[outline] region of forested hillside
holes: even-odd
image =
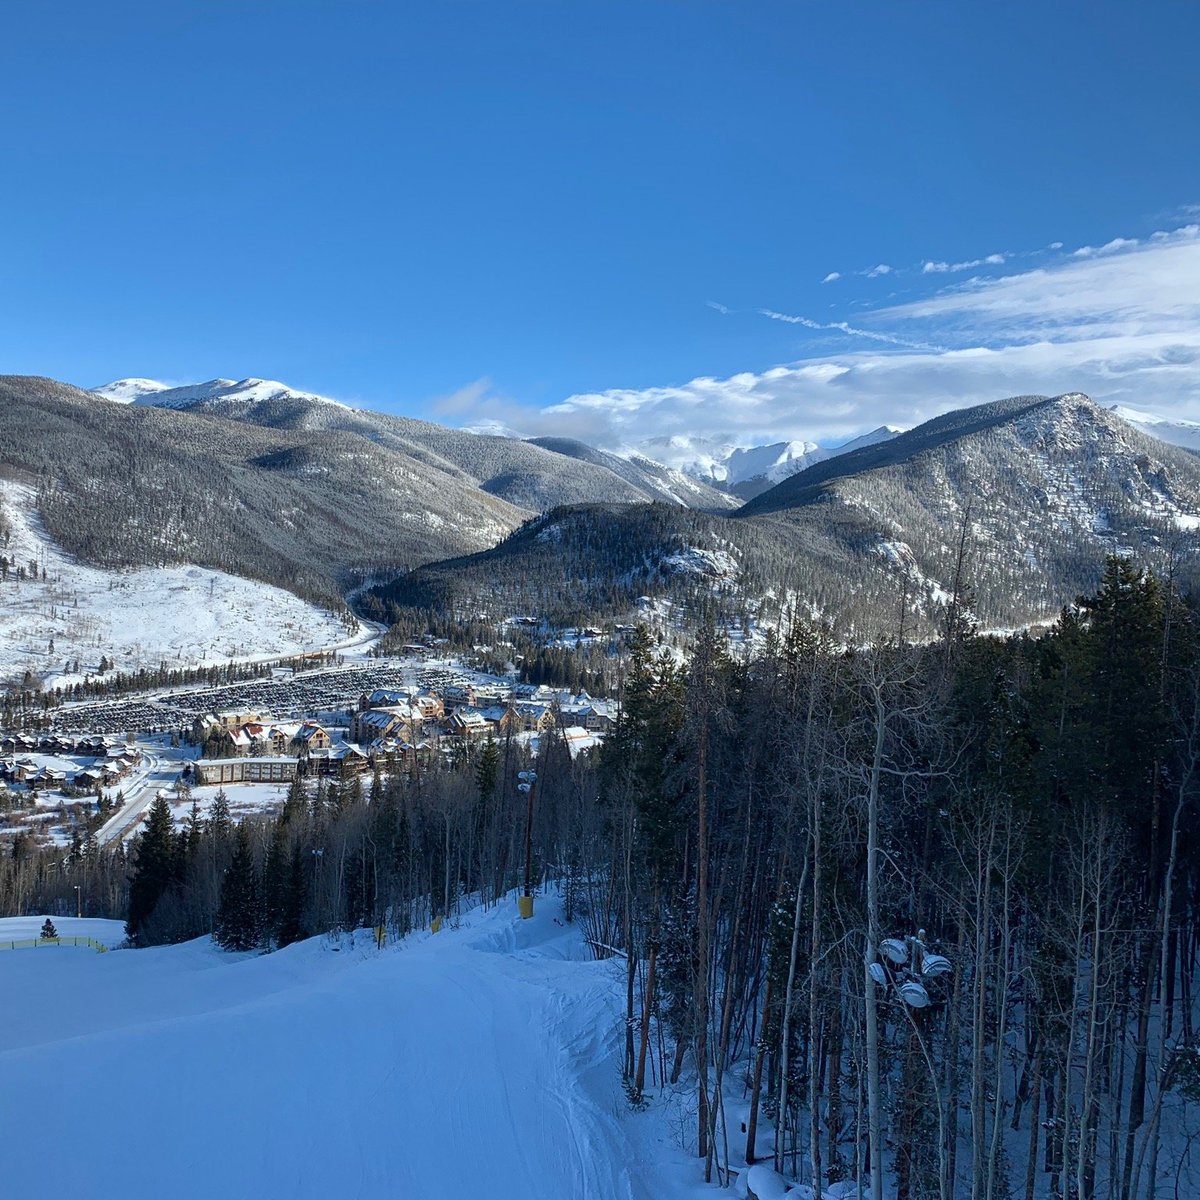
[[[623,1079],[630,1103],[659,1105],[683,1088],[694,1097],[685,1142],[717,1183],[743,1162],[765,1159],[801,1183],[861,1178],[868,1195],[923,1200],[994,1196],[1143,1200],[1196,1194],[1200,1077],[1196,992],[1200,913],[1200,609],[1164,581],[1111,557],[1097,594],[1069,610],[1044,637],[979,638],[960,628],[934,643],[838,651],[821,629],[801,623],[750,661],[730,660],[710,625],[685,668],[638,635],[626,675],[621,720],[598,756],[572,758],[550,733],[538,754],[532,842],[535,883],[556,883],[599,956],[619,956],[627,977]],[[233,826],[221,805],[176,836],[163,800],[129,860],[82,843],[67,858],[18,849],[0,863],[4,911],[51,911],[83,887],[89,911],[124,915],[138,944],[179,940],[212,930],[230,948],[281,945],[323,930],[383,924],[398,933],[448,915],[469,895],[496,900],[522,881],[526,803],[516,774],[530,765],[514,743],[487,743],[454,764],[397,767],[367,782],[325,782],[313,798],[295,789],[280,818]]]
[[[423,568],[377,591],[381,613],[435,605],[468,615],[528,612],[564,622],[633,617],[644,594],[694,607],[707,596],[733,617],[774,617],[794,606],[834,622],[840,636],[862,639],[900,628],[929,636],[958,613],[988,628],[1016,628],[1051,619],[1062,605],[1097,584],[1099,563],[1107,553],[1135,554],[1192,586],[1200,577],[1200,457],[1141,434],[1113,413],[1077,396],[1021,397],[946,414],[894,439],[827,460],[794,475],[728,517],[657,509],[620,510],[595,507],[553,511],[516,531],[492,551]]]
[[[340,600],[351,572],[392,571],[494,542],[529,514],[413,458],[346,432],[280,431],[195,413],[114,404],[53,380],[0,376],[0,411],[3,415],[0,467],[37,486],[41,516],[51,537],[65,550],[99,566],[158,565],[185,562],[211,566],[276,583],[309,597]]]
[[[215,380],[205,384],[168,389],[148,381],[123,381],[99,390],[99,394],[153,406],[209,415],[279,430],[354,434],[445,473],[460,486],[475,487],[524,509],[539,511],[565,503],[667,501],[697,507],[735,508],[738,501],[717,490],[643,460],[633,463],[575,443],[525,441],[518,437],[481,434],[411,418],[354,408],[271,381],[251,379],[239,381]]]

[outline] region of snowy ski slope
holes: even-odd
[[[468,914],[459,928],[420,934],[378,951],[369,935],[341,939],[315,938],[271,954],[226,955],[205,939],[180,946],[102,954],[64,947],[0,953],[0,993],[7,997],[0,1029],[0,1124],[4,1145],[4,1194],[31,1200],[46,1198],[374,1198],[528,1200],[673,1200],[714,1193],[698,1181],[699,1167],[629,1111],[620,1087],[621,1005],[620,961],[593,962],[577,928],[563,924],[558,902],[544,898],[531,922],[518,921],[513,903]],[[55,919],[63,937],[75,922]]]

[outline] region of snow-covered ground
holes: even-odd
[[[8,1001],[0,1028],[0,1127],[3,1131],[5,1193],[31,1200],[74,1197],[389,1198],[521,1200],[690,1200],[722,1193],[701,1183],[700,1163],[682,1152],[661,1113],[630,1113],[620,1085],[621,963],[592,961],[577,928],[565,925],[557,901],[541,897],[533,920],[520,922],[511,903],[469,914],[458,928],[419,934],[379,951],[368,934],[344,939],[315,938],[269,955],[222,953],[207,938],[180,946],[102,954],[71,947],[0,952],[0,992]],[[32,935],[41,916],[0,922],[0,938]],[[61,935],[71,934],[75,921],[54,919]]]
[[[120,946],[126,939],[124,922],[99,918],[80,918],[55,916],[51,919],[60,938],[87,937],[110,947]],[[10,941],[40,938],[45,916],[12,917],[0,919],[0,946],[7,945]],[[83,948],[69,947],[45,947],[49,949],[74,950]]]
[[[228,783],[223,785],[208,785],[191,788],[186,801],[177,801],[173,794],[168,793],[171,800],[174,819],[179,826],[185,823],[191,814],[192,800],[196,801],[203,816],[207,817],[218,794],[223,790],[229,803],[231,813],[235,821],[246,815],[274,811],[281,808],[287,797],[290,785],[275,783]]]
[[[264,659],[330,647],[351,640],[340,620],[281,589],[222,572],[193,566],[107,570],[85,565],[64,554],[47,536],[36,511],[36,496],[31,487],[0,479],[0,505],[11,527],[9,544],[0,551],[28,573],[31,563],[38,563],[38,579],[16,580],[14,568],[0,584],[0,680],[21,679],[27,669],[48,685],[67,684],[96,671],[103,655],[123,671],[166,664],[186,667],[237,660]],[[79,660],[80,676],[65,669]]]

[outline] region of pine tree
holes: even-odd
[[[309,936],[305,915],[307,903],[308,889],[305,872],[306,866],[301,848],[298,844],[293,851],[286,891],[281,923],[278,934],[278,945],[282,947]]]
[[[232,833],[233,829],[229,800],[226,792],[221,788],[215,797],[209,813],[207,832],[219,843],[224,843]]]
[[[475,780],[481,803],[486,808],[492,800],[499,776],[500,752],[498,744],[493,737],[489,734],[475,769]]]
[[[264,863],[261,886],[265,932],[279,944],[283,944],[281,940],[290,878],[290,856],[287,844],[286,828],[287,805],[274,825]]]
[[[299,774],[295,774],[292,778],[284,805],[280,814],[280,824],[284,826],[299,826],[307,814],[308,804],[303,782]]]
[[[222,948],[232,951],[245,951],[253,949],[259,944],[262,932],[262,915],[258,875],[247,826],[243,823],[238,828],[233,859],[223,881],[214,937]]]
[[[152,803],[145,828],[137,839],[134,873],[130,881],[129,907],[126,930],[130,938],[136,940],[143,924],[153,911],[163,894],[176,878],[178,858],[169,803],[161,791]]]

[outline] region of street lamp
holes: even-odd
[[[532,918],[534,905],[532,890],[532,826],[537,775],[535,771],[523,771],[518,773],[517,790],[528,797],[527,812],[524,886],[523,893],[518,902],[519,912],[522,919]]]
[[[77,918],[81,918],[82,914],[81,907],[81,885],[74,885],[74,889],[76,893],[77,905]]]

